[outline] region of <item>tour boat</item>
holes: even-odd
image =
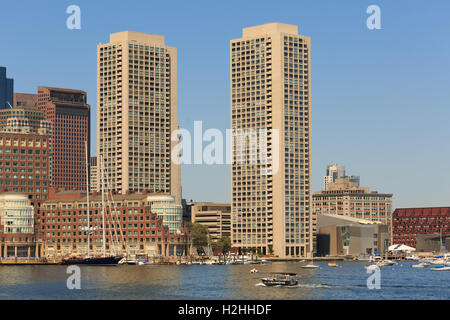
[[[261,280],[264,285],[269,286],[293,286],[298,284],[298,281],[295,273],[272,273],[270,277],[262,278]]]

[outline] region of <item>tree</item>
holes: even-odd
[[[231,247],[231,240],[230,238],[226,236],[222,236],[221,238],[216,241],[215,246],[216,247],[222,249],[223,253],[226,253],[230,251]]]
[[[192,229],[191,233],[192,235],[192,242],[193,246],[203,251],[203,247],[208,245],[208,237],[207,239],[208,233],[208,228],[205,226],[201,224],[197,223],[190,223],[186,224]]]

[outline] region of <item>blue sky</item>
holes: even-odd
[[[229,40],[241,37],[242,28],[270,22],[281,22],[299,25],[299,33],[312,37],[312,149],[313,191],[320,191],[327,163],[336,162],[346,166],[348,174],[361,175],[361,184],[381,192],[394,193],[394,207],[450,205],[450,87],[450,36],[449,1],[398,0],[394,1],[366,0],[339,1],[323,0],[269,1],[264,0],[198,1],[63,1],[16,1],[1,1],[0,8],[0,65],[7,67],[8,76],[15,78],[15,92],[35,93],[38,85],[85,89],[94,112],[92,124],[93,139],[92,150],[95,154],[96,60],[96,45],[108,41],[110,33],[130,30],[164,35],[167,45],[178,47],[178,110],[180,126],[191,130],[194,120],[203,120],[203,128],[229,129]],[[182,166],[183,197],[200,201],[230,201],[229,166]],[[381,7],[381,30],[367,30],[366,25],[366,8],[373,3]],[[81,7],[81,30],[67,30],[66,25],[66,9],[71,3]]]

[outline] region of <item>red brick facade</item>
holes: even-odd
[[[421,234],[439,234],[442,229],[443,234],[450,233],[450,207],[436,207],[434,208],[412,208],[396,209],[393,214],[392,221],[393,244],[404,244],[416,248],[416,235]]]
[[[43,87],[38,87],[38,109],[45,113],[45,120],[52,121],[52,158],[53,164],[52,187],[76,190],[86,190],[86,178],[85,141],[88,141],[88,156],[89,156],[90,116],[90,107],[86,102],[86,92],[77,90]]]
[[[146,201],[147,193],[130,193],[126,195],[114,194],[114,206],[108,206],[105,210],[106,250],[115,249],[120,249],[122,253],[170,256],[187,255],[189,251],[190,237],[190,230],[184,229],[182,234],[170,234],[168,228],[162,225],[162,221],[151,210]],[[41,230],[44,235],[46,247],[46,254],[51,257],[58,257],[73,253],[82,254],[87,252],[87,217],[86,194],[79,192],[72,192],[62,191],[54,193],[51,191],[50,199],[44,203],[41,211],[42,223]],[[101,193],[91,193],[90,198],[90,227],[92,227],[90,252],[102,252],[102,220]]]

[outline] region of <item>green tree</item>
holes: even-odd
[[[191,228],[192,240],[192,242],[193,246],[197,248],[202,250],[203,248],[204,247],[208,245],[208,240],[207,235],[208,237],[208,231],[207,227],[201,224],[197,223],[188,223],[187,226]]]
[[[225,236],[222,237],[216,241],[215,246],[215,247],[219,248],[223,250],[223,253],[226,253],[230,251],[231,247],[231,240],[229,237]]]

